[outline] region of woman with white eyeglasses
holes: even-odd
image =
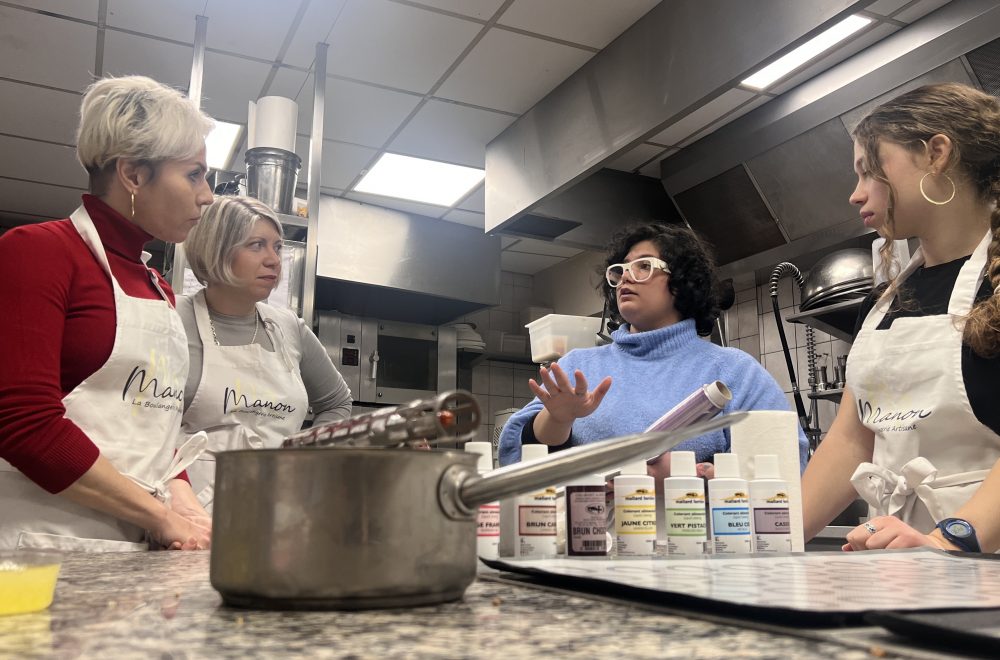
[[[709,250],[693,231],[678,226],[653,224],[625,229],[611,240],[602,287],[612,317],[623,322],[608,345],[569,352],[549,368],[540,368],[540,382],[528,381],[536,398],[508,420],[499,443],[500,463],[507,464],[520,460],[522,444],[541,443],[555,447],[574,446],[641,431],[694,390],[706,383],[721,379],[735,395],[726,410],[788,410],[788,400],[772,377],[748,354],[737,349],[723,348],[700,338],[709,335],[719,312],[713,267]],[[701,474],[712,474],[710,462],[715,453],[729,451],[729,429],[683,442],[677,449],[694,450]],[[658,479],[669,475],[668,455],[649,471]],[[805,464],[807,443],[800,431],[801,463]]]

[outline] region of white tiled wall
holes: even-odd
[[[537,365],[488,360],[471,369],[471,382],[467,380],[469,375],[459,372],[459,386],[466,382],[482,407],[483,421],[475,439],[481,441],[491,441],[495,413],[508,408],[521,408],[534,397],[527,384],[529,378],[537,378]],[[523,308],[540,305],[534,293],[534,284],[532,276],[513,272],[501,271],[501,305],[470,314],[460,319],[476,324],[476,330],[487,343],[487,351],[498,351],[499,332],[527,336],[527,330],[520,325],[520,313]]]
[[[775,320],[769,284],[755,285],[753,272],[733,279],[736,290],[736,303],[724,316],[730,346],[742,349],[759,360],[787,394],[790,406],[794,406],[790,379]],[[784,321],[787,315],[797,312],[801,294],[791,278],[787,276],[778,281],[778,304],[785,334],[795,366],[796,379],[808,413],[810,401],[805,395],[809,388],[806,343],[806,325]],[[816,357],[826,356],[828,380],[832,383],[835,379],[834,368],[837,356],[846,355],[850,349],[850,344],[814,329]],[[828,431],[839,407],[830,401],[820,401],[818,407],[820,429],[824,432]]]

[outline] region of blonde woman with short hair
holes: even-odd
[[[15,228],[0,237],[0,297],[4,302],[4,323],[0,325],[0,537],[0,548],[49,548],[92,551],[144,550],[154,546],[181,549],[207,548],[210,543],[210,523],[182,472],[198,449],[193,444],[178,448],[182,400],[188,360],[185,336],[169,284],[145,263],[144,245],[153,239],[181,242],[200,219],[201,209],[213,200],[206,180],[205,139],[214,123],[180,92],[143,76],[99,79],[83,95],[77,142],[77,157],[88,173],[90,192],[70,218]]]
[[[211,508],[214,489],[214,452],[230,449],[276,447],[284,437],[299,431],[310,407],[317,425],[349,417],[352,403],[350,391],[316,336],[295,314],[264,302],[280,279],[283,228],[271,208],[251,197],[219,197],[206,209],[201,222],[189,235],[183,246],[192,271],[205,288],[178,300],[178,310],[187,331],[191,367],[184,392],[184,433],[208,432],[208,450],[189,469],[192,486],[203,506]]]

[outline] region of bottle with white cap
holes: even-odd
[[[715,468],[715,477],[708,482],[709,505],[714,555],[752,553],[752,534],[747,481],[741,478],[738,456],[732,453],[717,453],[714,458]]]
[[[566,556],[604,556],[608,555],[606,487],[603,475],[595,474],[575,479],[565,486],[566,537]]]
[[[704,480],[697,476],[694,451],[672,451],[670,455],[670,477],[663,479],[666,534],[668,554],[672,556],[704,555],[707,541],[705,486]]]
[[[500,535],[500,501],[495,501],[480,506],[477,513],[477,550],[478,556],[488,559],[495,559],[499,557],[498,551]],[[478,471],[480,475],[490,472],[493,468],[492,459],[492,444],[488,442],[471,441],[466,443],[464,447],[465,451],[478,454]]]
[[[653,477],[647,475],[647,465],[645,459],[622,466],[619,476],[614,478],[615,522],[615,552],[618,557],[643,557],[655,555],[656,529],[656,507],[655,486]]]
[[[557,535],[556,504],[557,492],[555,487],[547,487],[518,497],[513,501],[516,513],[514,551],[514,557],[531,558],[553,557],[557,555]],[[529,461],[546,457],[548,453],[548,446],[543,444],[530,444],[522,446],[522,461]]]
[[[753,525],[755,553],[779,553],[792,551],[789,505],[789,493],[788,484],[780,476],[777,456],[772,454],[754,456],[754,479],[749,482],[749,491]]]

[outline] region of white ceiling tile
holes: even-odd
[[[487,20],[492,17],[504,2],[504,0],[417,0],[417,4],[423,5],[468,16],[482,20]]]
[[[863,10],[884,16],[888,16],[910,2],[912,0],[876,0],[876,1],[864,8]]]
[[[667,158],[681,150],[677,149],[670,149],[659,157],[639,169],[639,174],[659,179],[660,177],[660,163]]]
[[[430,205],[365,193],[361,193],[353,191],[345,192],[344,197],[352,200],[423,216],[434,218],[438,218],[446,212],[446,207]]]
[[[901,11],[892,17],[893,19],[909,23],[915,22],[924,16],[947,4],[950,0],[922,0],[916,4]]]
[[[329,39],[330,46],[327,73],[426,94],[436,83],[482,28],[481,24],[384,0],[365,0],[348,4],[334,27]]]
[[[0,77],[46,85],[69,90],[82,91],[92,80],[90,73],[94,68],[95,62],[97,31],[95,27],[68,20],[0,6]]]
[[[481,183],[471,194],[458,204],[458,208],[472,211],[480,213],[485,213],[485,185]]]
[[[324,120],[324,138],[380,149],[421,100],[420,96],[396,92],[329,77],[326,84]],[[310,134],[312,125],[313,84],[311,75],[306,75],[304,87],[302,73],[282,68],[276,75],[268,94],[286,96],[297,101],[299,106],[298,133]]]
[[[299,2],[288,2],[233,0],[208,0],[205,6],[205,15],[209,17],[206,39],[206,47],[270,60],[276,59],[297,11]],[[194,23],[192,19],[191,35],[193,39]]]
[[[269,65],[233,56],[206,51],[205,57],[201,107],[214,118],[242,124],[247,123],[248,105],[250,100],[256,100],[270,71]]]
[[[75,133],[78,122],[78,110],[81,100],[80,95],[63,92],[0,80],[0,97],[4,108],[0,115],[0,133],[15,135],[75,145]]]
[[[485,214],[462,210],[463,209],[454,209],[443,215],[441,219],[469,226],[483,230],[485,226]]]
[[[566,258],[574,256],[582,252],[584,250],[555,244],[549,241],[527,238],[523,238],[515,244],[508,248],[511,252]]]
[[[190,83],[193,54],[194,48],[111,30],[107,30],[105,39],[104,73],[110,75],[145,75],[163,83],[186,91]]]
[[[0,136],[0,154],[4,154],[0,161],[0,177],[20,178],[45,183],[86,188],[88,184],[88,178],[85,171],[76,158],[76,148],[50,144],[27,139]]]
[[[346,143],[324,140],[322,159],[322,185],[342,189],[346,189],[372,160],[377,153],[377,150]],[[305,178],[300,180],[305,182]]]
[[[680,146],[685,147],[710,134],[729,123],[748,113],[754,109],[768,102],[771,97],[765,96],[758,96],[719,119],[710,124],[685,140],[681,142]]]
[[[498,23],[576,43],[602,49],[658,4],[659,0],[575,0],[516,0],[501,16]]]
[[[501,270],[532,275],[564,261],[562,257],[555,257],[516,252],[508,250],[503,250],[500,256],[501,266]]]
[[[196,29],[195,17],[204,12],[208,0],[170,0],[169,6],[160,0],[108,0],[107,26],[117,27],[145,34],[168,38],[186,43],[193,43]],[[208,34],[212,33],[215,22],[210,20],[207,29]]]
[[[310,3],[282,61],[287,64],[311,69],[315,54],[315,47],[318,42],[328,43],[328,37],[334,24],[348,0],[325,0],[318,2],[314,1]]]
[[[603,165],[604,167],[622,171],[632,172],[658,155],[666,151],[664,147],[655,145],[645,144],[641,144],[617,157],[612,161]]]
[[[394,152],[485,169],[485,149],[487,144],[515,120],[513,116],[471,108],[453,103],[431,99],[419,111],[390,145],[390,150]]]
[[[869,30],[823,57],[817,61],[769,90],[777,94],[782,94],[788,91],[874,44],[882,40],[898,30],[898,26],[882,23]]]
[[[491,29],[466,57],[436,93],[437,96],[462,101],[476,105],[523,114],[592,57],[593,53],[579,49],[499,29]]]
[[[14,4],[60,15],[96,22],[98,17],[99,0],[15,0]]]
[[[684,117],[664,130],[649,139],[649,141],[674,146],[710,123],[753,97],[754,93],[739,89],[730,89],[714,99]]]
[[[0,216],[6,211],[50,219],[67,218],[81,203],[81,196],[85,191],[43,184],[0,178]]]

